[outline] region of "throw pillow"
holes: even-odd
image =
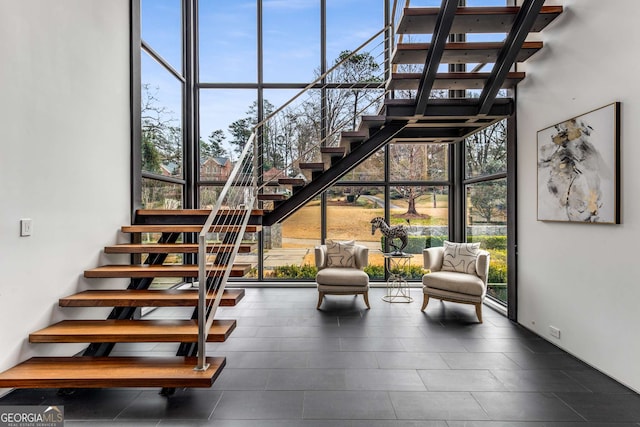
[[[446,241],[443,242],[444,249],[442,271],[451,271],[472,274],[476,274],[476,261],[480,248],[480,243],[457,243]]]
[[[327,261],[326,263],[327,267],[349,267],[353,268],[356,267],[355,262],[355,242],[353,241],[339,242],[331,240],[326,240],[327,254]]]

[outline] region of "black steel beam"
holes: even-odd
[[[428,109],[423,117],[441,117],[445,118],[466,117],[476,117],[479,106],[479,99],[430,99],[428,105]],[[395,118],[406,117],[407,119],[414,118],[415,104],[402,102],[390,102],[386,104],[387,117]],[[503,117],[507,117],[513,114],[515,110],[513,100],[508,98],[502,98],[496,100],[490,107],[487,116]]]
[[[306,203],[338,181],[344,175],[363,162],[379,149],[385,145],[401,131],[407,122],[392,122],[384,127],[371,137],[355,148],[339,162],[325,171],[300,190],[277,206],[274,210],[267,214],[263,218],[263,225],[270,226],[283,220],[300,208]]]
[[[417,100],[416,104],[415,115],[424,115],[426,110],[429,98],[449,35],[458,5],[458,0],[442,0],[442,4],[437,18],[430,47],[428,51],[420,83],[416,97]]]
[[[490,76],[480,96],[480,106],[478,112],[479,115],[485,115],[490,109],[508,73],[516,59],[518,54],[538,15],[544,3],[544,0],[525,0],[518,13],[515,19],[512,27],[499,54]]]

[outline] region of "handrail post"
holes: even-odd
[[[206,261],[207,254],[206,239],[206,232],[204,232],[199,234],[198,239],[199,243],[198,260],[199,271],[198,302],[198,360],[197,365],[193,370],[202,371],[207,370],[209,366],[206,362],[206,321],[206,298],[207,284]]]

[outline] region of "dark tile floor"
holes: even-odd
[[[432,301],[424,314],[420,312],[421,294],[418,289],[413,289],[414,302],[390,304],[380,300],[384,290],[379,288],[371,290],[371,310],[365,310],[362,298],[327,296],[321,312],[315,309],[317,294],[314,288],[278,289],[247,289],[246,296],[236,308],[219,308],[219,318],[236,318],[239,325],[227,342],[209,345],[210,354],[227,356],[227,366],[213,388],[179,390],[171,397],[160,396],[157,389],[122,389],[78,390],[62,397],[54,390],[18,390],[0,399],[0,405],[19,404],[41,404],[64,405],[67,426],[109,426],[324,427],[519,427],[640,426],[640,396],[488,308],[484,309],[485,324],[476,324],[473,307]],[[165,344],[131,344],[117,346],[115,355],[173,355],[177,346]],[[152,317],[183,317],[191,314],[183,309],[161,309],[151,313]]]

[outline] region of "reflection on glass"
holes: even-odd
[[[315,279],[316,272],[314,247],[320,244],[320,201],[319,197],[312,200],[282,222],[268,227],[262,227],[264,255],[263,259],[265,279],[274,279],[279,280],[284,279],[311,280]]]
[[[408,244],[404,251],[412,254],[421,255],[424,248],[438,246],[442,246],[442,241],[448,238],[449,198],[448,187],[408,186],[393,186],[390,190],[390,211],[391,225],[403,225],[407,227],[409,238]],[[421,265],[417,260],[412,265]]]
[[[476,133],[465,140],[465,163],[466,161],[465,174],[468,178],[507,172],[507,121],[503,120]]]
[[[384,181],[384,154],[385,148],[382,148],[375,153],[368,159],[358,166],[344,175],[341,179],[342,182],[365,181]],[[359,187],[355,186],[356,190]]]
[[[177,72],[182,73],[182,0],[141,0],[141,38],[146,43],[175,69]]]
[[[256,100],[257,94],[255,90],[226,90],[204,89],[199,92],[200,112],[199,122],[200,126],[199,148],[200,166],[200,177],[202,181],[224,182],[229,176],[233,168],[233,161],[238,158],[251,134],[252,128],[256,121]]]
[[[314,73],[319,69],[320,63],[320,1],[270,1],[263,3],[263,10],[264,82],[310,82],[314,80]]]
[[[327,190],[327,239],[336,240],[353,240],[369,248],[369,265],[365,270],[372,279],[382,279],[384,275],[384,265],[381,248],[381,237],[379,233],[372,234],[371,220],[376,217],[384,216],[384,206],[385,202],[384,191],[382,187],[359,186],[334,186]]]
[[[182,196],[183,186],[178,184],[169,183],[156,180],[143,178],[142,181],[142,205],[143,209],[182,209]]]
[[[448,158],[449,148],[448,144],[405,144],[395,143],[390,145],[390,179],[393,181],[446,181],[448,178]]]
[[[142,139],[141,143],[142,157],[142,170],[164,176],[183,177],[183,149],[182,110],[182,83],[143,51],[141,60],[142,72],[141,115]]]
[[[256,0],[235,0],[233,1],[202,1],[198,2],[199,26],[199,72],[201,81],[214,83],[221,82],[232,82],[253,83],[257,82],[257,37]]]
[[[507,252],[507,218],[506,179],[498,180],[474,184],[466,186],[467,208],[467,240],[471,242],[481,242],[481,248],[490,252],[490,261],[487,294],[506,304],[507,300],[507,262],[506,258]]]

